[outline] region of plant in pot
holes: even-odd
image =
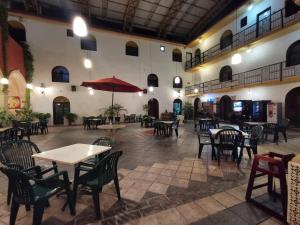
[[[74,113],[68,112],[70,113],[67,113],[64,115],[67,120],[68,120],[68,124],[69,126],[73,124],[71,123],[74,123],[78,117],[78,115]]]
[[[26,107],[23,108],[19,110],[16,110],[15,118],[18,120],[23,121],[31,121],[36,117],[36,113],[35,113],[30,109]]]
[[[111,121],[113,121],[114,111],[114,106],[113,108],[111,104],[108,108],[107,107],[104,113],[104,115],[108,117],[109,121],[113,122]]]
[[[11,121],[12,117],[12,114],[6,111],[2,108],[0,108],[0,127],[5,127],[9,125]]]
[[[192,118],[193,110],[193,106],[190,102],[186,101],[185,103],[184,101],[183,108],[183,109],[185,120],[191,119]]]
[[[51,116],[51,114],[49,113],[37,113],[37,118],[41,121],[47,121]]]
[[[115,120],[116,122],[120,122],[120,117],[119,113],[122,111],[127,112],[127,109],[126,109],[122,106],[119,104],[114,104],[114,111],[116,115]]]

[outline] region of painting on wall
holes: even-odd
[[[20,109],[21,107],[21,101],[19,96],[9,96],[8,99],[8,109]]]

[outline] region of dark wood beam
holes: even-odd
[[[132,25],[133,21],[136,11],[137,8],[139,4],[140,0],[128,0],[128,1],[125,12],[124,11],[123,24],[123,30],[126,31],[131,31],[132,29]]]

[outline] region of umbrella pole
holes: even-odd
[[[112,118],[111,123],[115,122],[114,121],[114,110],[113,112],[114,108],[113,110],[114,98],[114,90],[112,93]]]

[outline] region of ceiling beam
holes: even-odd
[[[40,12],[38,4],[38,0],[24,0],[25,9],[28,13],[29,12],[37,14],[40,14]]]
[[[125,31],[129,31],[129,33],[132,29],[132,25],[133,21],[136,11],[137,8],[139,4],[140,0],[128,0],[128,1],[125,12],[124,11],[123,24],[123,30]]]
[[[108,2],[108,0],[102,0],[102,5],[101,16],[103,17],[107,17]]]
[[[178,12],[179,12],[185,1],[183,0],[173,0],[173,1],[165,16],[162,20],[159,28],[158,35],[161,37],[165,37],[166,35],[168,26],[170,25],[172,21],[176,16]]]
[[[153,2],[153,4],[150,10],[146,20],[144,24],[144,26],[148,26],[158,6],[160,2],[160,0],[155,0],[155,2]]]

